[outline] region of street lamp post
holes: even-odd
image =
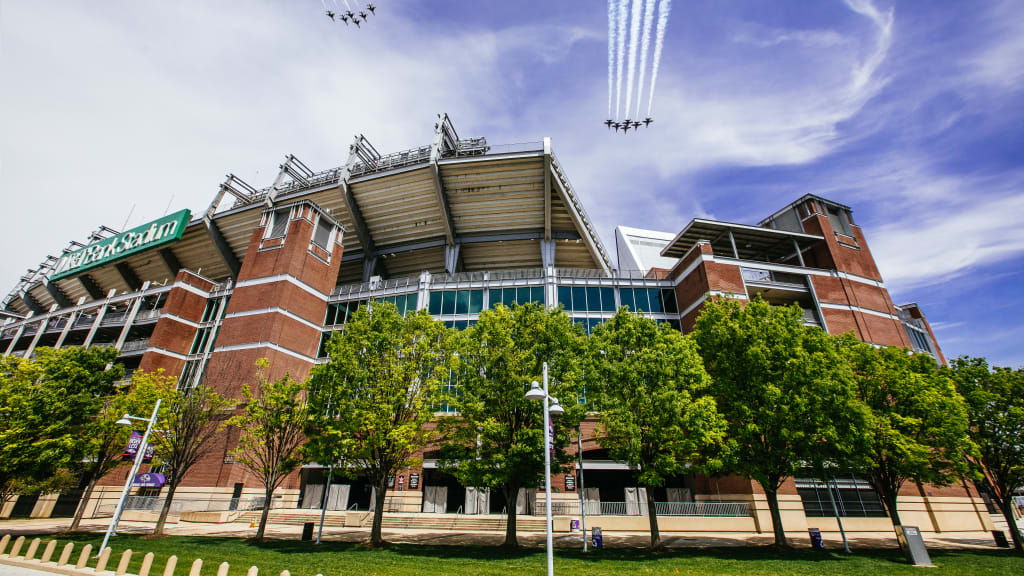
[[[123,509],[125,500],[130,490],[133,481],[143,460],[149,436],[156,421],[161,399],[157,399],[152,415],[149,419],[131,416],[127,413],[115,423],[121,425],[131,425],[131,420],[149,421],[147,427],[136,453],[132,468],[127,478],[120,498],[99,550],[98,554],[102,554],[103,549],[107,546],[110,536],[116,532],[116,527]]]
[[[557,398],[548,395],[548,365],[545,361],[543,365],[543,390],[535,380],[532,384],[531,389],[525,394],[528,400],[543,400],[544,431],[545,482],[546,534],[546,544],[548,576],[553,576],[553,537],[552,532],[551,481],[550,464],[552,448],[550,430],[551,423],[550,418],[552,414],[561,414],[565,411],[560,405]]]

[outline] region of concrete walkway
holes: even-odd
[[[384,540],[399,544],[494,546],[501,544],[504,539],[504,532],[460,532],[405,529],[384,529]],[[772,534],[722,533],[661,533],[666,547],[694,547],[762,546],[771,544],[774,540]],[[166,525],[166,534],[178,536],[205,536],[242,538],[253,537],[257,531],[246,523],[202,523],[182,522]],[[70,519],[30,519],[0,520],[0,534],[22,535],[66,532],[70,524]],[[990,533],[980,532],[954,535],[926,534],[925,538],[929,548],[974,549],[992,549],[995,545]],[[605,547],[647,547],[650,541],[648,532],[607,532],[603,534]],[[869,533],[850,538],[850,546],[856,548],[897,548],[897,541],[892,533]],[[369,539],[369,528],[348,528],[324,526],[323,540],[349,542],[359,542]],[[267,538],[295,540],[301,538],[302,525],[269,524],[266,531]],[[118,532],[128,534],[146,534],[154,528],[152,523],[122,521]],[[583,546],[579,532],[572,534],[555,534],[555,546],[562,548],[574,548]],[[520,544],[530,547],[543,547],[545,542],[544,533],[521,533],[519,537]],[[82,520],[81,530],[102,533],[108,527],[109,519]],[[810,546],[807,534],[789,534],[793,546]],[[830,548],[842,548],[842,543],[838,535],[826,534],[825,545]]]
[[[0,576],[52,576],[52,572],[9,565],[0,563]]]

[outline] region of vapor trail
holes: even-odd
[[[615,119],[620,120],[620,108],[622,85],[622,70],[624,61],[627,13],[629,0],[620,0],[618,8],[616,40],[617,49],[616,60],[616,110]]]
[[[325,0],[321,0],[321,2],[325,11],[329,10],[326,4]]]
[[[349,4],[348,0],[344,0],[344,1],[346,5],[348,10],[351,11],[352,11],[351,5]]]
[[[658,20],[655,47],[652,70],[647,117],[651,117],[653,102],[654,91],[659,68],[664,39],[664,35],[668,20],[671,8],[671,0],[660,0],[658,7]]]
[[[639,75],[636,104],[636,118],[640,119],[640,109],[643,90],[649,50],[651,31],[654,18],[654,10],[656,0],[645,0],[643,26],[643,33],[641,43],[641,54]]]
[[[614,76],[615,43],[616,10],[614,0],[608,0],[608,118],[612,119]]]
[[[631,106],[635,75],[637,50],[639,43],[640,20],[642,4],[642,0],[632,0],[632,11],[630,25],[630,35],[628,61],[627,92],[625,110],[626,117],[628,118]]]

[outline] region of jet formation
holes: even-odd
[[[345,0],[347,10],[343,12],[339,10],[336,12],[325,7],[325,14],[333,22],[342,21],[347,27],[350,23],[356,25],[357,28],[361,28],[361,24],[365,23],[370,15],[375,15],[376,6],[371,3],[367,5],[365,10],[361,10],[357,12],[353,11],[347,0]],[[368,10],[369,14],[365,11]]]
[[[637,130],[641,127],[648,127],[653,121],[653,119],[648,117],[641,121],[633,121],[629,119],[626,119],[622,121],[616,121],[609,119],[603,123],[610,129],[614,128],[617,133],[621,129],[625,135],[630,129]]]

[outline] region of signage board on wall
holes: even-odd
[[[191,216],[190,210],[185,209],[102,240],[93,243],[76,251],[65,254],[59,258],[55,267],[50,276],[50,280],[58,280],[103,265],[111,263],[136,253],[177,240],[182,236]]]

